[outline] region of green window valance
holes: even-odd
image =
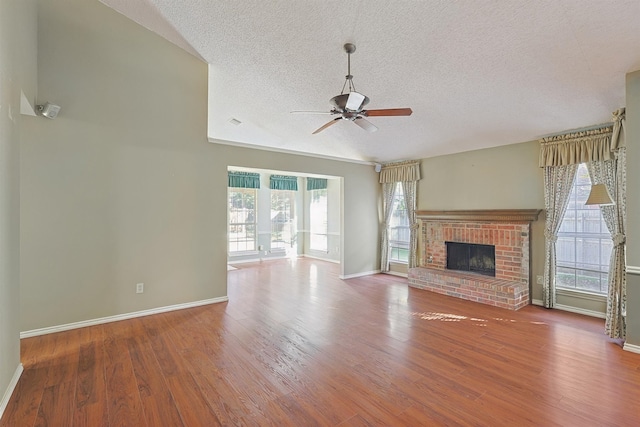
[[[260,189],[260,174],[258,173],[245,172],[233,171],[228,171],[228,187],[243,188],[253,188]]]
[[[298,191],[298,186],[297,177],[295,176],[271,175],[270,180],[270,189],[275,190],[285,190]]]
[[[323,178],[315,178],[309,177],[306,179],[307,183],[307,189],[308,191],[315,190],[326,189],[328,184],[328,180]]]

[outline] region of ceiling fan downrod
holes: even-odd
[[[345,51],[348,55],[348,74],[344,77],[346,78],[341,94],[344,94],[345,87],[348,85],[349,92],[356,92],[355,86],[353,82],[353,76],[350,70],[350,57],[353,52],[355,52],[356,48],[355,44],[347,43],[343,46]]]

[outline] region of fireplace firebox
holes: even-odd
[[[467,271],[489,276],[495,276],[495,245],[474,244],[445,241],[447,254],[446,261],[446,268],[450,270]]]

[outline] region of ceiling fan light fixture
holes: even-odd
[[[354,91],[351,91],[348,96],[345,108],[352,111],[359,111],[363,105],[366,96]]]

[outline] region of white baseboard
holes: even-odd
[[[606,314],[596,311],[583,309],[565,305],[557,304],[552,308],[561,310],[575,313],[584,315],[603,319],[606,318]]]
[[[387,272],[383,272],[383,274],[387,274],[400,277],[407,278],[408,278],[408,274],[406,273],[397,272],[393,271],[385,271]]]
[[[373,271],[357,273],[349,275],[339,275],[339,279],[345,280],[360,277],[372,275],[381,273],[381,270],[375,270]]]
[[[276,256],[264,256],[260,258],[243,259],[235,260],[232,258],[228,258],[228,260],[227,264],[230,265],[240,264],[247,263],[252,263],[272,260],[276,260],[290,258],[290,256],[286,255],[280,255]]]
[[[1,419],[12,395],[17,385],[23,371],[23,365],[20,363],[16,369],[12,378],[8,386],[0,403],[0,419]]]
[[[259,262],[263,261],[266,258],[259,258],[243,259],[235,260],[232,258],[228,258],[227,264],[230,265]]]
[[[117,315],[66,324],[42,328],[21,332],[20,337],[21,339],[80,328],[102,324],[124,320],[161,313],[189,308],[216,303],[224,302],[228,301],[228,296],[209,299],[161,307],[145,310]]]
[[[605,313],[598,312],[596,311],[583,309],[565,305],[557,304],[552,308],[556,309],[575,313],[603,319],[606,317]],[[538,306],[544,306],[543,301],[536,299],[532,299],[531,304]]]
[[[640,354],[640,346],[631,344],[625,343],[623,347],[624,350],[627,351]]]
[[[306,254],[302,254],[301,257],[313,259],[330,262],[333,263],[338,264],[342,263],[338,260],[336,260],[328,258],[323,258],[323,257]]]

